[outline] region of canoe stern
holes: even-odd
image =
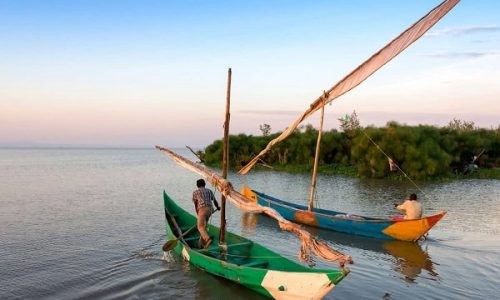
[[[322,273],[292,273],[269,270],[266,274],[261,284],[263,288],[265,288],[273,298],[278,299],[321,299],[335,287],[333,281],[329,279],[327,275]],[[310,293],[316,291],[315,295]]]
[[[393,238],[398,240],[409,241],[416,241],[420,238],[432,228],[447,212],[443,211],[438,214],[420,219],[414,220],[408,220],[398,221],[384,229],[383,233]]]

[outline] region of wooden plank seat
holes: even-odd
[[[269,263],[268,261],[258,260],[253,260],[253,261],[246,263],[240,265],[240,266],[256,268],[262,268],[266,267]]]
[[[195,236],[184,238],[184,241],[188,243],[192,241],[198,241],[200,237],[199,235],[195,235]]]
[[[204,249],[199,249],[198,252],[201,253],[208,253],[218,251],[220,249],[217,244],[216,246],[212,246],[208,248]]]
[[[182,226],[184,227],[180,227],[180,229],[182,232],[183,234],[185,232],[193,226]]]
[[[245,242],[230,244],[231,245],[227,245],[229,251],[230,248],[231,249],[238,248],[249,247],[254,243],[250,241],[245,241]]]
[[[240,247],[248,247],[252,245],[254,243],[250,241],[245,241],[247,242],[238,243],[227,245],[228,250]],[[221,250],[223,249],[218,246],[220,245],[212,245],[212,246],[206,249],[203,249],[197,250],[201,253],[213,252],[216,251]]]

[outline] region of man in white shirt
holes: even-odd
[[[415,194],[411,194],[409,199],[407,200],[403,203],[399,205],[395,204],[395,207],[399,210],[405,213],[404,218],[406,220],[410,220],[419,219],[423,216],[422,215],[423,212],[421,203],[417,201],[417,195]]]

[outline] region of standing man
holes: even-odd
[[[193,192],[192,200],[194,204],[197,215],[197,228],[200,233],[200,238],[198,244],[199,248],[207,248],[212,241],[206,230],[207,225],[209,218],[214,211],[212,203],[215,203],[216,210],[220,210],[219,205],[212,191],[204,187],[206,184],[204,179],[198,179],[196,183],[198,188]]]
[[[422,207],[421,203],[417,201],[417,195],[413,193],[413,194],[410,195],[410,198],[400,205],[395,204],[395,207],[399,210],[405,213],[404,218],[406,220],[420,219],[422,216]]]

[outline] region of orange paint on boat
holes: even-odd
[[[257,196],[250,188],[245,185],[243,185],[241,192],[242,196],[243,195],[254,202],[257,202]]]
[[[396,222],[385,229],[383,233],[394,238],[394,239],[406,241],[416,241],[431,229],[447,212],[443,211],[438,214],[420,219],[414,220],[405,220]]]
[[[307,224],[305,225],[317,226],[320,224],[319,223],[316,218],[314,214],[314,213],[307,211],[297,211],[294,215],[294,220],[300,223]]]

